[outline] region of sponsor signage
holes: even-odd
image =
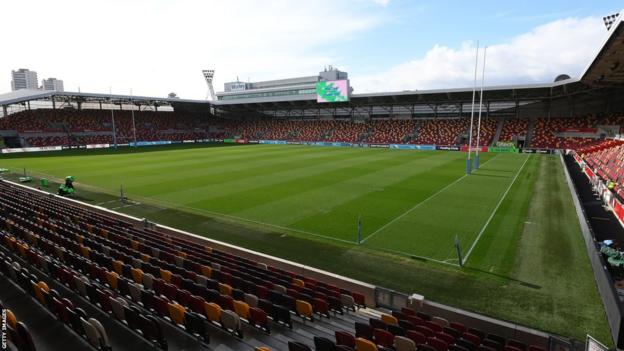
[[[44,147],[37,147],[15,148],[8,148],[2,149],[2,153],[13,153],[32,152],[51,151],[55,151],[62,150],[62,146],[48,146]]]
[[[110,144],[90,144],[85,146],[87,147],[85,148],[90,149],[107,148],[111,147],[110,146]]]
[[[554,150],[548,149],[539,149],[527,148],[523,148],[522,151],[522,153],[526,153],[543,154],[553,154],[554,152]]]
[[[458,146],[436,146],[436,150],[451,151],[460,151],[460,147]]]

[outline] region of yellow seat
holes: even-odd
[[[387,324],[389,325],[393,325],[397,326],[398,325],[398,321],[397,318],[391,315],[386,314],[382,314],[381,316],[381,320]]]
[[[93,233],[93,225],[88,223],[86,223],[86,227],[88,232],[91,233]]]
[[[267,347],[258,347],[254,348],[254,351],[271,351],[271,349]]]
[[[148,262],[149,262],[151,257],[149,255],[145,254],[141,254],[141,259],[142,261],[147,263]]]
[[[90,249],[88,247],[81,245],[80,246],[80,251],[83,257],[87,258],[88,260],[90,257]]]
[[[117,289],[118,283],[119,274],[115,273],[117,272],[110,271],[106,271],[105,274],[106,279],[110,287],[115,290]]]
[[[76,238],[79,244],[82,244],[80,245],[84,244],[84,236],[80,235],[76,235]]]
[[[47,291],[45,292],[49,292],[50,289],[49,288],[47,284],[43,281],[39,281],[37,284],[41,289]]]
[[[185,259],[187,258],[187,254],[184,252],[180,251],[176,252],[179,254],[177,255]]]
[[[137,250],[138,250],[139,244],[140,243],[136,240],[131,240],[131,245],[132,249]]]
[[[26,250],[28,249],[28,245],[26,244],[24,244],[18,243],[18,250],[21,256],[24,257],[26,256]]]
[[[203,275],[208,278],[211,278],[212,270],[212,268],[208,266],[202,265],[201,267],[201,271],[202,275]]]
[[[101,228],[100,233],[103,237],[108,239],[109,234],[108,230],[104,229],[102,229]]]
[[[234,309],[235,313],[240,317],[246,319],[248,319],[249,311],[250,308],[248,304],[242,301],[236,300],[233,301]]]
[[[116,260],[112,262],[112,265],[115,272],[120,275],[123,273],[123,268],[124,262],[120,260]]]
[[[141,269],[137,268],[131,268],[131,273],[134,281],[138,284],[142,284],[143,278],[143,272]]]
[[[214,303],[210,302],[212,303],[204,303],[204,309],[207,317],[209,321],[212,321],[220,323],[221,313],[221,308],[218,304]]]
[[[208,246],[204,246],[205,251],[209,253],[212,253],[212,247]]]
[[[305,286],[305,282],[303,280],[295,278],[294,277],[292,283],[296,286],[303,287]]]
[[[171,318],[173,322],[180,325],[184,325],[185,314],[186,310],[183,306],[176,303],[168,303],[168,310]]]
[[[311,304],[305,301],[301,300],[296,300],[296,310],[298,315],[302,317],[308,318],[313,321],[313,309]]]
[[[219,283],[219,291],[221,294],[231,296],[232,292],[232,288],[230,285],[223,283]]]
[[[10,309],[6,309],[6,319],[8,324],[14,329],[16,329],[17,321],[16,317]]]
[[[169,283],[171,282],[172,272],[168,270],[166,270],[160,269],[160,275],[162,279]]]
[[[361,338],[356,338],[356,348],[354,348],[358,351],[376,351],[378,350],[376,344],[371,341]]]
[[[44,290],[49,293],[49,288],[47,284],[45,282],[41,281],[36,284],[33,287],[35,294],[36,298],[42,303],[40,304],[46,305],[45,299],[42,291]]]

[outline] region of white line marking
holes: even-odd
[[[426,256],[422,256],[409,253],[401,251],[384,248],[380,248],[376,247],[373,249],[377,250],[384,251],[395,254],[409,257],[414,258],[425,260],[447,265],[459,267],[459,265],[455,263],[447,262],[448,260],[443,261],[432,258]]]
[[[427,198],[418,203],[414,206],[398,216],[393,219],[363,239],[360,243],[363,243],[386,228],[407,215],[411,212],[419,207],[423,204],[434,198],[447,189],[462,180],[469,175],[465,174],[464,175],[444,187],[433,194]],[[492,158],[481,165],[483,166],[494,159],[501,154],[498,154]]]
[[[514,184],[516,180],[522,171],[525,165],[529,159],[531,155],[529,154],[518,171],[510,184],[489,217],[485,224],[482,228],[477,237],[464,257],[463,262],[467,262],[469,257],[473,250],[476,246],[482,235],[495,215],[498,209],[506,197],[508,193]]]

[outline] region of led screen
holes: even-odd
[[[321,103],[328,102],[343,102],[349,100],[349,89],[348,80],[339,80],[335,81],[325,81],[317,82],[316,86],[317,98],[317,102]]]

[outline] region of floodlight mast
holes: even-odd
[[[210,97],[210,100],[215,101],[216,97],[213,85],[214,72],[216,71],[212,70],[202,70],[202,72],[208,86],[208,91],[206,99],[207,101]]]

